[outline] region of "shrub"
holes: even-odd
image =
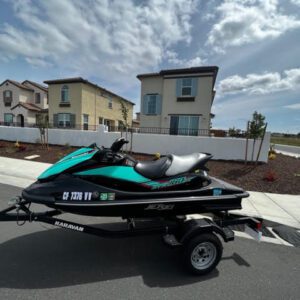
[[[274,182],[277,178],[277,174],[273,171],[271,170],[267,172],[266,172],[263,179],[266,181],[270,182]]]

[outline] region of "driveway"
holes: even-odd
[[[143,237],[114,240],[99,238],[62,229],[54,229],[38,223],[26,224],[20,228],[13,222],[0,223],[0,290],[2,299],[245,299],[249,298],[264,299],[298,299],[300,292],[300,269],[299,265],[300,257],[299,248],[290,247],[266,243],[258,243],[252,240],[239,238],[234,242],[224,245],[224,255],[216,271],[206,277],[194,277],[185,273],[180,263],[180,251],[169,249],[163,245],[159,237]],[[4,208],[8,198],[20,193],[20,188],[0,184],[0,208]],[[119,221],[118,219],[103,219],[97,218],[97,223]],[[87,218],[87,223],[96,222],[91,218]]]

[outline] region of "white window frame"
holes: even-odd
[[[159,95],[154,94],[150,94],[148,95],[149,99],[149,100],[147,104],[147,115],[156,115],[157,113],[157,96]]]
[[[59,113],[58,116],[58,126],[61,127],[71,127],[71,114],[67,113]]]
[[[5,123],[9,124],[13,123],[13,121],[14,115],[10,113],[4,113],[4,123],[7,124]],[[10,121],[6,121],[6,117],[8,116],[11,116],[11,120]]]
[[[111,96],[108,96],[108,108],[111,109],[113,108],[113,101]]]
[[[181,96],[184,97],[190,97],[192,96],[192,92],[193,80],[192,78],[182,78],[181,92]],[[185,89],[187,89],[188,88],[190,89],[190,93],[188,94],[184,94],[183,91]],[[183,82],[186,80],[190,80],[190,85]]]
[[[69,97],[69,89],[68,85],[63,85],[61,89],[61,103],[68,103],[70,102]]]

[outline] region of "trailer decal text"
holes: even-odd
[[[65,222],[55,221],[54,225],[57,226],[64,228],[65,228],[77,231],[83,232],[84,230],[84,228],[83,227],[71,224]]]

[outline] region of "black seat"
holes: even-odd
[[[185,173],[193,170],[205,164],[207,160],[209,160],[212,156],[208,154],[204,153],[192,153],[194,154],[186,155],[182,156],[172,155],[169,156],[171,160],[171,165],[168,169],[165,174],[168,176],[174,176],[178,174]]]
[[[171,164],[171,160],[167,157],[163,157],[155,161],[146,161],[138,162],[135,166],[135,171],[149,179],[156,179],[164,177],[167,169],[168,169]]]

